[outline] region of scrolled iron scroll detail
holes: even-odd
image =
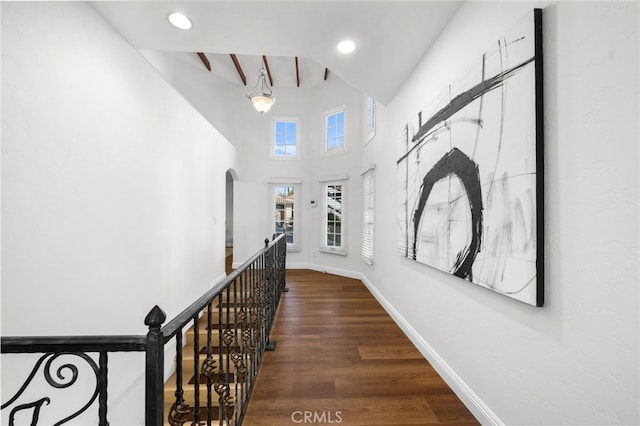
[[[230,357],[236,367],[236,370],[238,374],[243,378],[247,371],[242,354],[234,350],[234,351],[231,352]]]
[[[168,417],[168,421],[171,426],[181,426],[188,421],[192,411],[189,405],[183,399],[179,399],[174,402],[171,407],[169,411]]]
[[[238,312],[237,316],[239,324],[240,324],[243,326],[245,326],[247,322],[247,312],[245,306],[242,306]]]
[[[58,367],[56,373],[57,379],[62,381],[67,379],[63,374],[63,370],[69,370],[72,375],[68,382],[59,382],[52,376],[51,371],[51,366],[53,362],[58,356],[54,356],[47,361],[45,365],[44,372],[45,377],[47,381],[51,386],[56,388],[61,389],[67,388],[71,386],[77,381],[78,375],[78,369],[76,365],[70,364],[64,364]],[[97,365],[95,368],[97,374]]]
[[[33,408],[32,420],[31,424],[33,425],[37,424],[39,418],[39,414],[40,410],[45,402],[47,405],[51,402],[49,398],[45,397],[33,402],[19,405],[13,408],[10,413],[9,418],[9,426],[15,426],[15,414],[19,411],[28,409]]]
[[[22,386],[8,401],[0,406],[0,409],[5,409],[13,405],[22,395],[32,382],[43,363],[44,363],[43,375],[47,383],[54,388],[59,389],[65,389],[74,385],[78,381],[79,371],[77,365],[67,362],[59,366],[55,373],[55,378],[52,372],[52,365],[59,358],[63,356],[74,356],[83,359],[93,371],[95,376],[96,382],[95,390],[87,403],[75,412],[54,424],[56,426],[63,424],[77,417],[89,408],[96,400],[100,392],[99,383],[100,369],[96,363],[90,356],[85,353],[62,352],[58,353],[50,352],[41,356],[36,363]],[[44,397],[38,400],[18,405],[11,410],[9,418],[9,425],[15,424],[15,415],[20,411],[33,409],[31,424],[34,425],[38,423],[40,412],[44,405],[50,405],[52,399],[48,397]],[[65,376],[64,372],[71,372],[71,377]]]
[[[234,343],[235,337],[235,333],[233,330],[229,329],[225,329],[222,333],[223,337],[223,342],[225,346],[229,347]]]
[[[205,377],[207,383],[213,383],[216,372],[217,367],[217,363],[213,356],[209,355],[203,362],[201,368],[201,375]]]
[[[235,407],[235,399],[230,394],[230,388],[228,384],[220,382],[216,382],[214,385],[214,389],[219,396],[220,405],[222,408],[223,413],[225,418],[230,418],[233,414]]]
[[[244,329],[242,333],[243,342],[248,351],[253,352],[255,351],[255,343],[252,334],[252,330],[248,329]]]

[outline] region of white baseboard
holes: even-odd
[[[293,263],[287,262],[286,265],[286,269],[308,269],[317,271],[324,272],[319,265],[316,265],[308,263]]]
[[[385,310],[398,325],[416,347],[481,424],[502,426],[505,424],[499,418],[429,344],[409,323],[361,272],[354,271],[310,263],[287,263],[287,269],[307,269],[361,280]]]
[[[344,277],[357,279],[361,280],[363,275],[359,272],[355,272],[350,270],[315,264],[307,263],[294,263],[292,264],[287,264],[287,269],[308,269],[320,272],[327,273]]]
[[[482,425],[493,425],[500,426],[505,424],[499,418],[478,396],[446,362],[410,324],[406,320],[388,301],[364,275],[360,274],[360,278],[365,285],[421,353],[460,399]]]

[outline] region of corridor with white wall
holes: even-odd
[[[640,424],[638,247],[639,239],[639,93],[640,9],[638,2],[401,2],[358,2],[310,3],[242,2],[180,3],[185,14],[193,7],[194,28],[188,33],[165,27],[167,14],[179,4],[132,2],[54,2],[0,2],[2,25],[2,238],[1,336],[145,334],[144,314],[157,303],[171,318],[225,277],[225,247],[232,241],[235,266],[261,248],[261,241],[276,231],[276,187],[296,188],[292,224],[297,244],[286,254],[289,269],[311,269],[362,280],[390,316],[482,424]],[[458,74],[534,7],[542,8],[544,76],[544,306],[535,308],[398,255],[398,158],[403,148],[403,130]],[[110,393],[112,424],[143,423],[144,376],[116,357]],[[259,66],[242,55],[268,55],[276,72],[280,57],[290,59],[286,83],[272,83],[277,101],[268,113],[257,113],[247,98]],[[362,193],[361,174],[373,167],[375,179],[373,265],[361,260]],[[360,42],[353,55],[365,56],[380,67],[360,68],[311,37],[338,39],[348,33]],[[296,158],[273,158],[274,128],[276,122],[296,122]],[[404,40],[410,50],[399,68],[383,73],[386,58],[385,14],[394,31],[388,38]],[[332,152],[325,146],[327,118],[344,112],[344,149]],[[326,213],[341,191],[340,251],[328,243]],[[270,25],[262,35],[236,23],[267,11],[297,24]],[[293,57],[311,59],[316,63],[301,75],[315,78],[296,87]],[[375,97],[375,135],[369,139],[365,129],[367,96]],[[229,24],[214,28],[218,37],[207,41],[199,30],[222,15]],[[235,53],[252,77],[243,86],[227,53]],[[197,52],[208,52],[213,69],[224,68],[233,79],[206,70]],[[3,394],[20,378],[2,369]],[[339,12],[354,27],[342,28],[326,17]],[[439,21],[424,26],[428,3]],[[234,171],[230,201],[227,170]],[[358,27],[365,9],[371,21]],[[310,70],[328,68],[327,78]]]

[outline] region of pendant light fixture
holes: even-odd
[[[272,90],[270,89],[266,80],[266,73],[263,65],[260,70],[260,74],[257,82],[255,86],[246,96],[252,101],[254,107],[258,112],[263,113],[268,112],[276,101],[272,96]]]

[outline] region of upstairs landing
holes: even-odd
[[[248,426],[276,426],[302,424],[383,425],[428,425],[439,424],[478,425],[477,421],[404,334],[361,281],[308,270],[287,270],[286,280],[289,292],[283,294],[270,339],[277,342],[276,351],[265,353],[243,425]]]

